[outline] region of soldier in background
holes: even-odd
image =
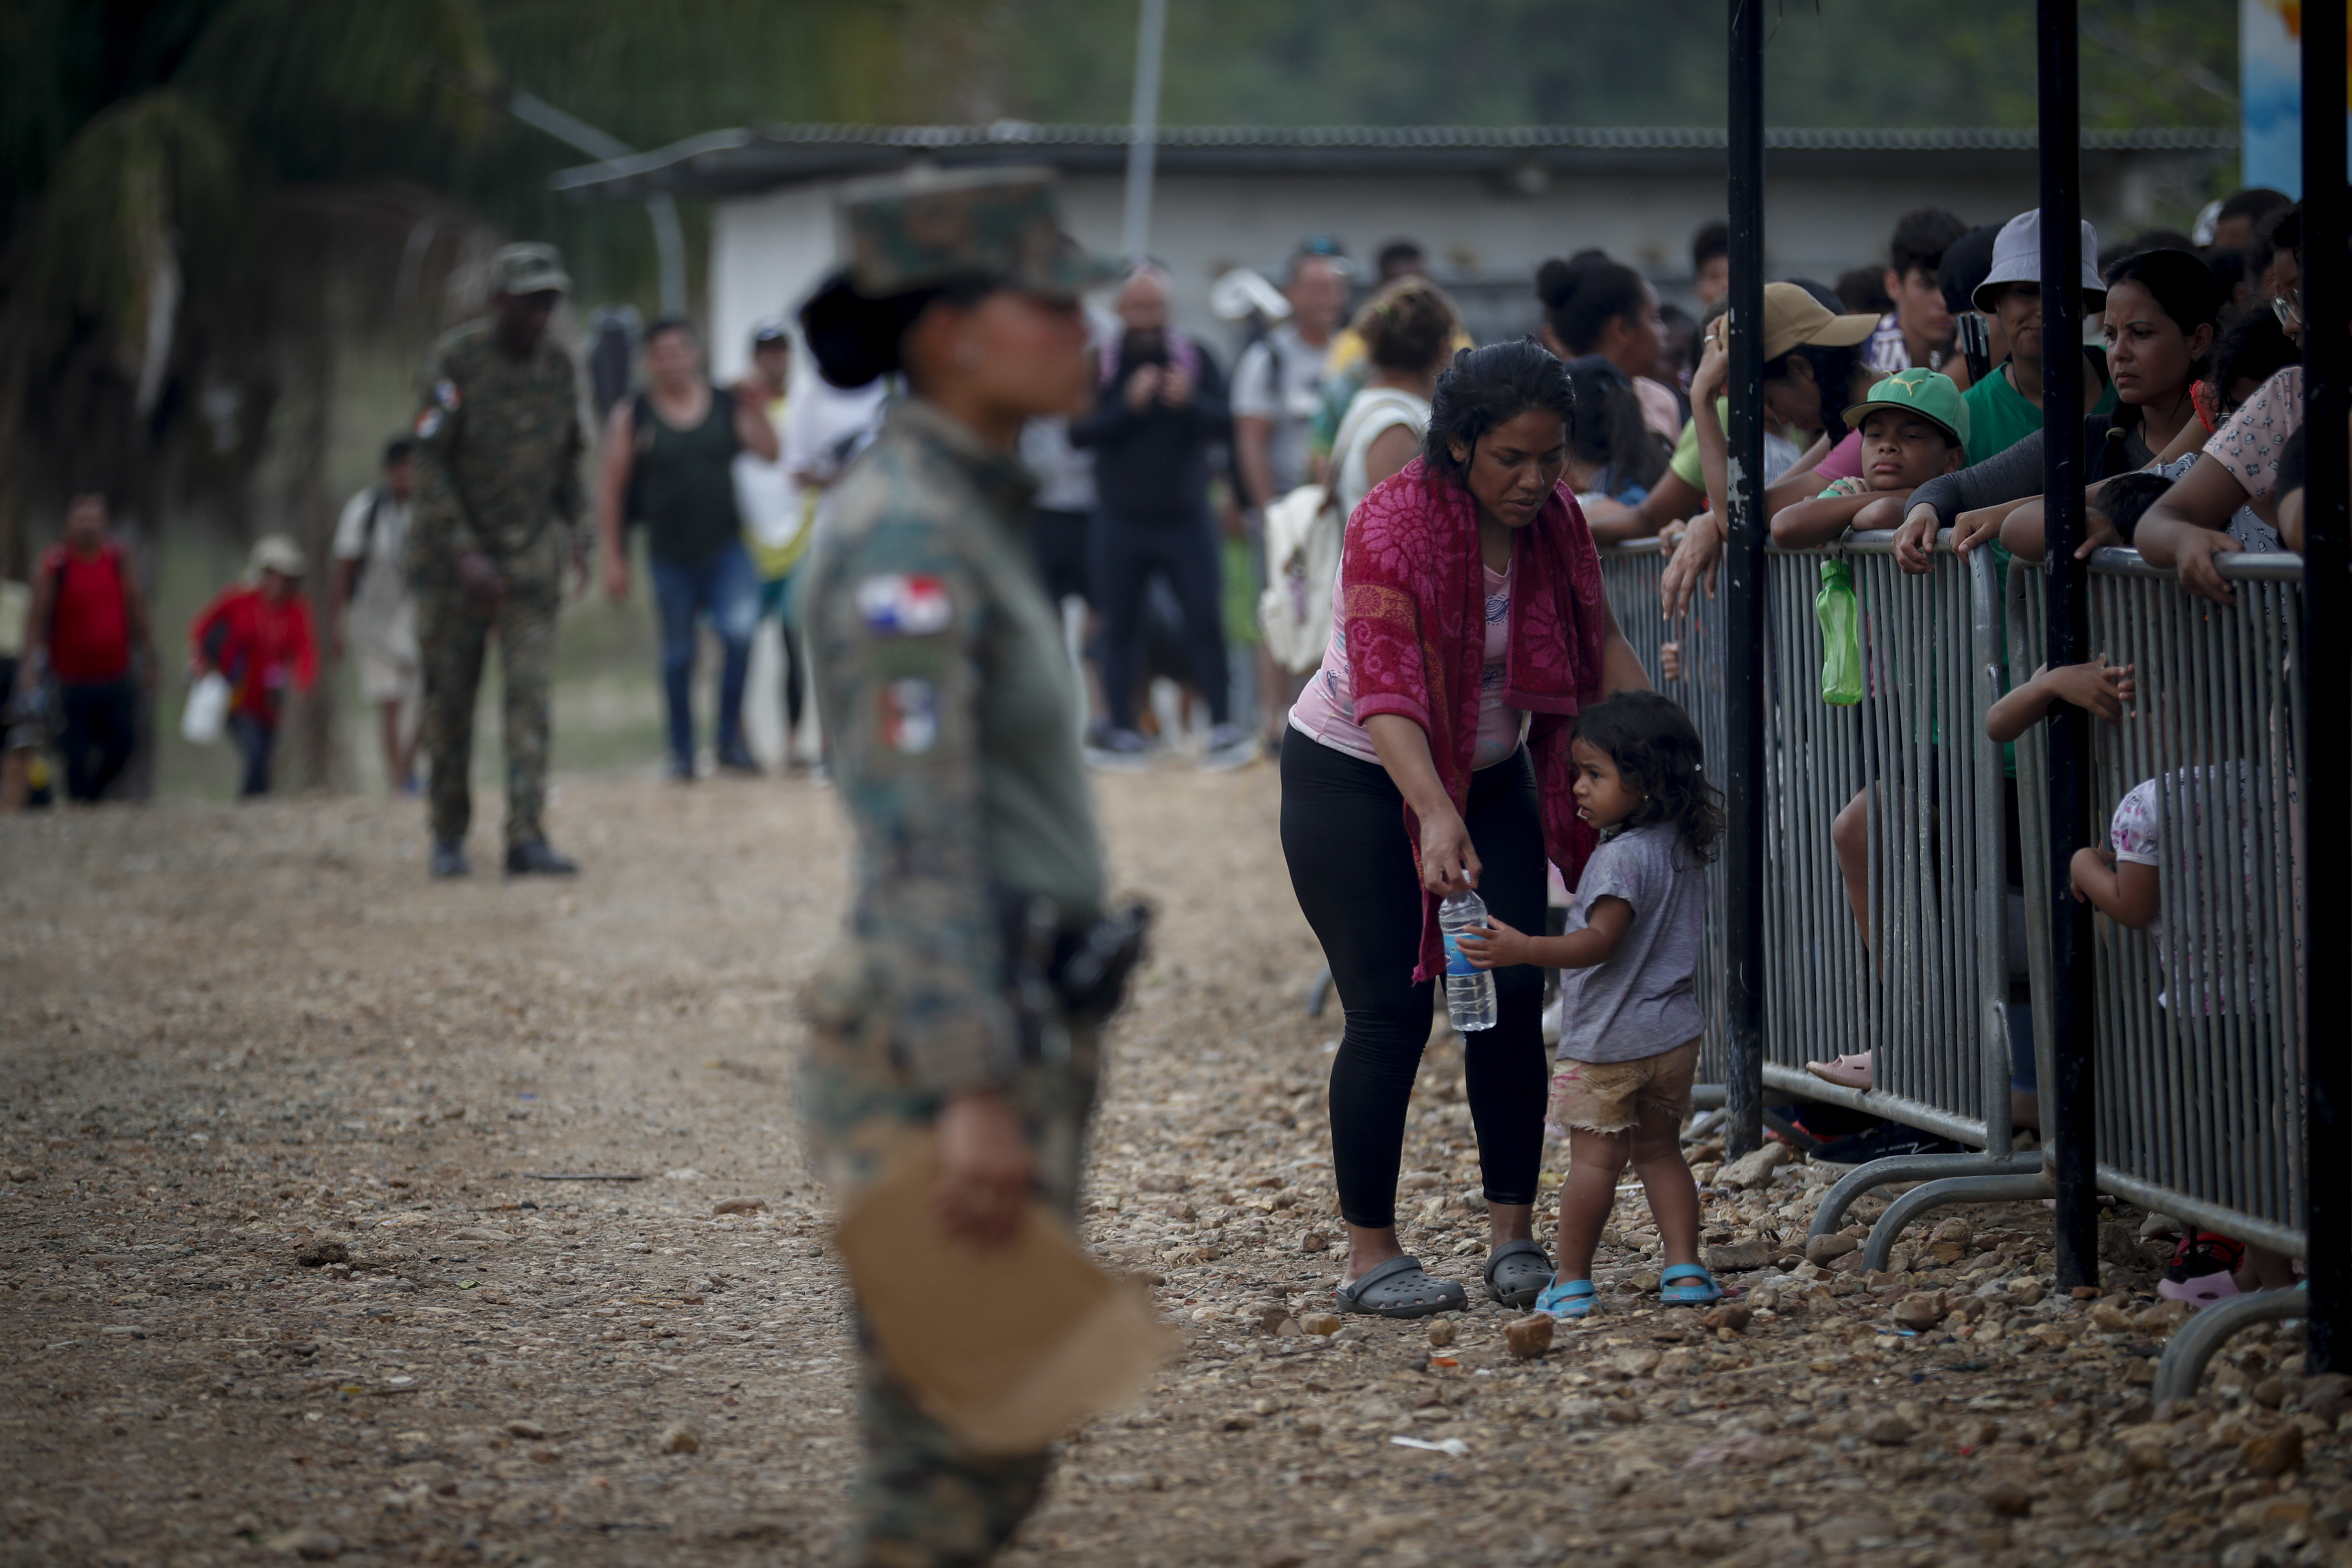
[[[1060,237],[1049,175],[1032,170],[878,181],[844,190],[843,227],[856,259],[802,310],[807,344],[828,382],[853,387],[903,371],[911,388],[835,489],[805,573],[802,612],[840,797],[856,827],[856,900],[847,942],[812,984],[802,1105],[846,1208],[909,1134],[933,1136],[940,1167],[936,1212],[959,1245],[1003,1246],[1035,1194],[1071,1215],[1096,1079],[1097,1025],[1105,1009],[1028,956],[1102,931],[1103,865],[1076,732],[1077,682],[1032,555],[1027,521],[1035,485],[1017,456],[1026,421],[1086,410],[1094,379],[1078,293],[1109,275]],[[922,1409],[866,1341],[861,1414],[868,1453],[852,1505],[857,1563],[909,1567],[984,1563],[1006,1542],[1039,1496],[1048,1456],[974,1454]]]
[[[502,658],[508,804],[505,865],[508,874],[571,874],[577,866],[549,847],[544,826],[553,651],[566,558],[586,577],[579,465],[583,448],[576,372],[569,355],[546,337],[549,319],[570,283],[553,247],[520,243],[494,256],[492,318],[450,333],[433,351],[415,428],[416,484],[408,559],[415,584],[425,690],[421,748],[429,760],[433,876],[466,876],[473,721],[489,636],[495,631]]]

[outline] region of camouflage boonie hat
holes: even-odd
[[[572,284],[554,247],[542,243],[528,242],[508,245],[495,253],[491,265],[491,279],[494,292],[518,296],[551,290],[568,293]]]
[[[849,252],[848,280],[858,296],[877,300],[972,276],[1002,280],[1012,287],[1045,294],[1074,296],[1112,280],[1125,270],[1118,262],[1081,251],[1062,231],[1053,172],[1036,167],[947,172],[924,170],[846,184],[838,195],[841,226]]]

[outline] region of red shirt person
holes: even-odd
[[[76,495],[69,504],[64,540],[45,552],[36,572],[26,644],[35,655],[25,661],[17,680],[21,693],[31,694],[46,675],[56,682],[58,732],[69,798],[87,803],[101,799],[125,766],[131,753],[138,699],[133,681],[134,655],[145,654],[144,680],[152,685],[155,664],[147,608],[131,562],[110,532],[105,496],[93,492]]]
[[[241,794],[247,798],[269,793],[271,755],[288,688],[307,693],[316,682],[318,658],[312,618],[299,586],[308,563],[299,546],[283,535],[269,535],[256,542],[248,580],[222,593],[198,617],[191,630],[192,665],[198,676],[218,672],[233,689],[228,719],[243,754],[245,770]]]

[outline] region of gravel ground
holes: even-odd
[[[341,799],[0,820],[0,1563],[202,1564],[274,1555],[364,1562],[802,1563],[827,1555],[854,1456],[845,1290],[792,1129],[793,993],[829,938],[844,895],[843,831],[833,801],[805,784],[566,782],[558,839],[589,867],[576,884],[426,883],[415,805]],[[2343,1380],[2305,1379],[2295,1336],[2243,1335],[2192,1408],[2151,1412],[2144,1390],[2164,1332],[2137,1214],[2115,1211],[2105,1296],[2082,1301],[2051,1289],[2046,1209],[1950,1210],[1874,1277],[1802,1242],[1812,1197],[1834,1173],[1800,1163],[1708,1194],[1709,1242],[1747,1252],[1734,1321],[1642,1307],[1655,1243],[1633,1196],[1603,1256],[1605,1310],[1533,1360],[1511,1353],[1503,1310],[1484,1304],[1439,1324],[1319,1321],[1339,1256],[1319,1097],[1337,1028],[1300,1006],[1317,955],[1281,872],[1271,772],[1103,780],[1118,880],[1161,902],[1159,952],[1115,1037],[1086,1224],[1110,1263],[1149,1276],[1191,1342],[1141,1406],[1072,1435],[1048,1500],[1007,1559],[1018,1564],[1814,1563],[2349,1562]],[[1426,1064],[1407,1157],[1407,1246],[1475,1288],[1484,1239],[1457,1051],[1441,1041]]]

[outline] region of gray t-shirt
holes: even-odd
[[[1585,930],[1592,905],[1604,896],[1621,899],[1632,907],[1634,917],[1615,955],[1597,967],[1562,972],[1565,1027],[1559,1051],[1562,1058],[1596,1063],[1629,1061],[1664,1054],[1700,1036],[1705,1025],[1695,997],[1695,973],[1703,950],[1706,898],[1705,868],[1681,845],[1673,825],[1656,824],[1614,833],[1595,848],[1568,909],[1567,931]]]

